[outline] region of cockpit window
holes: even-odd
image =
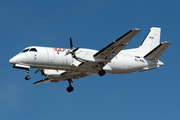
[[[28,51],[29,51],[29,49],[25,49],[20,53],[24,53]]]
[[[31,48],[30,51],[35,52],[37,52],[36,48]]]

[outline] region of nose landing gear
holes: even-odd
[[[29,80],[31,77],[29,75],[29,70],[30,69],[26,70],[26,73],[27,77],[26,75],[25,80]]]
[[[71,92],[75,89],[71,86],[71,83],[73,83],[72,79],[68,79],[69,85],[69,87],[67,87],[67,91],[70,92]]]
[[[31,78],[28,74],[25,78],[25,80],[29,80]]]

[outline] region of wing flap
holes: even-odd
[[[151,60],[158,60],[160,57],[170,44],[170,42],[164,42],[162,43],[155,48],[143,57],[146,59]]]
[[[111,60],[112,59],[126,46],[128,41],[132,39],[140,30],[138,29],[133,29],[131,30],[116,40],[110,44],[106,47],[101,50],[94,55],[94,57],[105,59]]]

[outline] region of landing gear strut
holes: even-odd
[[[26,70],[27,77],[26,75],[25,80],[29,80],[31,77],[29,75],[29,69]]]
[[[71,92],[75,89],[71,86],[71,83],[73,83],[72,79],[68,79],[69,85],[69,87],[67,87],[67,91],[70,92]]]
[[[99,72],[99,76],[102,76],[106,74],[105,70],[103,70],[104,63],[102,62],[100,63],[101,67],[101,70]]]

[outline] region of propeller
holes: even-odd
[[[70,38],[70,44],[71,50],[74,49],[71,37]]]
[[[73,45],[72,40],[70,36],[70,48],[71,48],[67,53],[66,55],[70,54],[74,57],[72,58],[76,58],[75,53],[79,48],[80,47],[74,48]]]

